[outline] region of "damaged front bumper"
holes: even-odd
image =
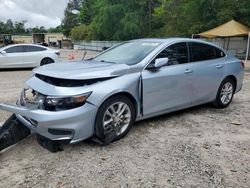
[[[70,140],[70,143],[75,143],[88,138],[94,134],[94,126],[95,118],[97,110],[97,107],[89,103],[85,103],[83,106],[69,110],[61,111],[45,111],[47,110],[28,108],[23,106],[7,104],[0,104],[0,109],[14,113],[20,122],[30,129],[34,132],[47,138],[54,141],[66,140]]]

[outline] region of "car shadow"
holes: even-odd
[[[30,71],[34,68],[8,68],[6,69],[0,69],[0,72],[9,72],[22,71]]]
[[[219,112],[220,110],[213,107],[212,106],[209,102],[208,104],[205,104],[189,108],[181,110],[174,112],[168,113],[154,117],[143,120],[136,122],[130,131],[132,131],[137,128],[144,127],[150,128],[150,124],[153,123],[155,123],[161,121],[167,121],[172,118],[182,116],[186,114],[194,114],[203,112],[206,113],[209,111]],[[86,140],[73,145],[65,146],[69,149],[68,147],[71,147],[70,151],[71,150],[74,148],[80,149],[78,148],[83,147],[103,147],[98,143],[92,140],[92,138]],[[128,134],[130,134],[129,132]],[[112,143],[111,145],[113,145]]]
[[[187,114],[193,114],[207,111],[208,110],[219,110],[215,108],[209,103],[207,104],[203,104],[198,106],[192,107],[185,109],[177,111],[164,114],[150,118],[136,122],[135,125],[138,126],[143,125],[148,122],[163,121],[165,121],[174,117],[175,117]]]

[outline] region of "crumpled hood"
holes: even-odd
[[[42,75],[57,78],[67,79],[80,80],[89,79],[100,78],[104,78],[116,76],[120,76],[126,74],[129,70],[129,66],[125,64],[116,64],[110,63],[100,62],[93,60],[86,60],[88,61],[70,62],[66,62],[54,63],[47,65],[39,67],[33,70],[33,72]]]

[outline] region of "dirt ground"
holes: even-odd
[[[0,187],[80,187],[191,187],[249,187],[250,183],[250,67],[245,74],[244,86],[241,92],[236,95],[231,105],[225,109],[215,109],[207,105],[201,106],[162,116],[136,123],[129,133],[125,138],[106,147],[100,146],[90,141],[86,141],[75,145],[68,145],[64,147],[64,151],[53,154],[39,146],[33,135],[5,152],[0,153]],[[22,71],[0,71],[0,102],[15,102],[25,80],[30,74],[30,70]],[[9,114],[0,110],[0,122],[6,120]]]

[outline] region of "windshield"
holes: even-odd
[[[99,55],[95,58],[94,59],[98,61],[105,62],[109,62],[113,63],[122,64],[133,65],[138,63],[143,59],[161,43],[153,42],[133,41],[131,42],[126,42],[119,45]]]

